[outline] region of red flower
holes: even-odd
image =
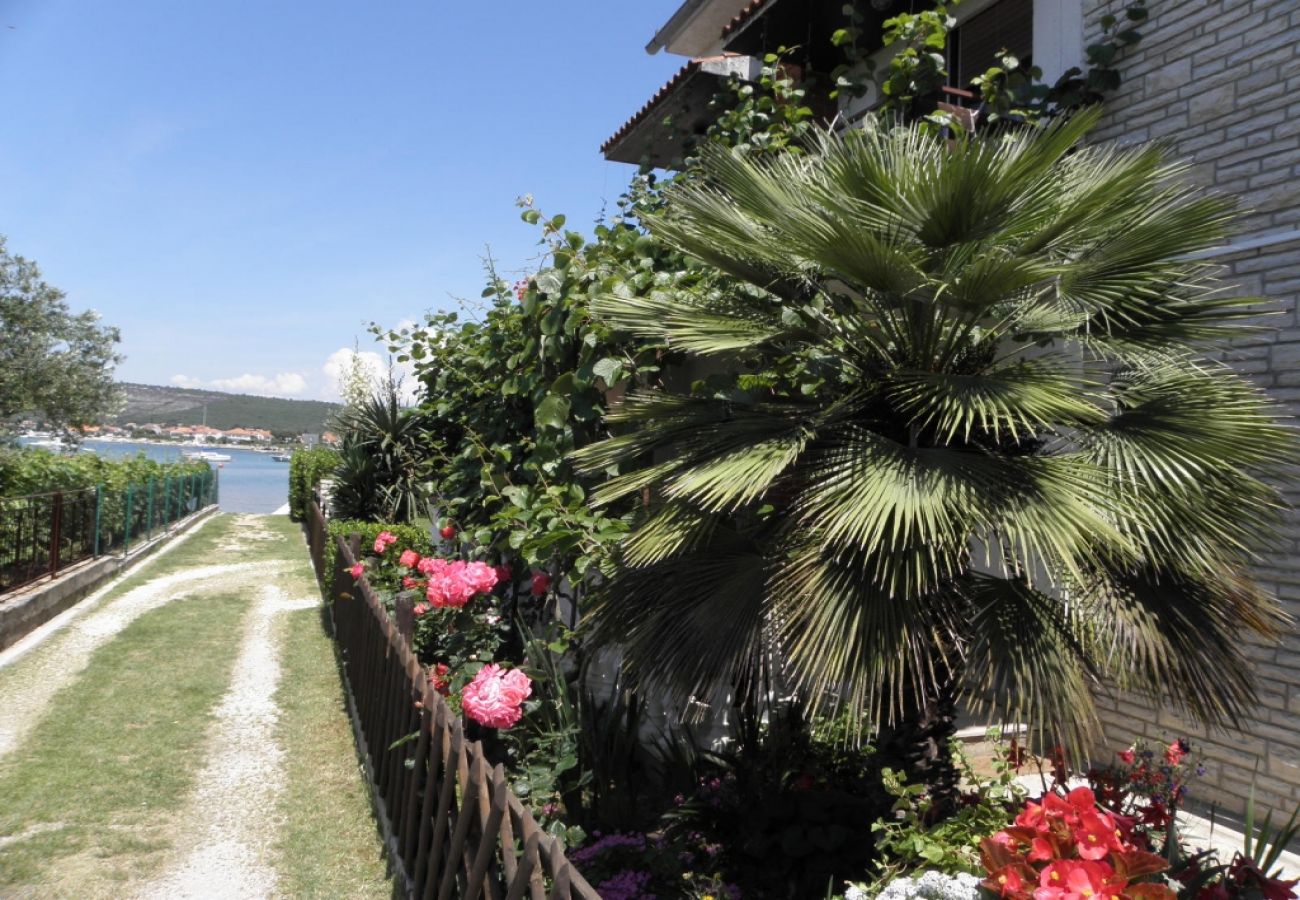
[[[1169,765],[1174,766],[1178,765],[1186,755],[1190,748],[1186,741],[1179,739],[1169,745],[1164,755],[1165,760]]]
[[[531,581],[531,591],[532,595],[539,597],[546,595],[550,589],[551,581],[551,577],[547,572],[537,571],[533,573]]]
[[[448,665],[441,663],[437,663],[434,667],[429,676],[429,681],[434,690],[445,697],[449,695],[450,691],[450,679],[447,677],[450,670]]]
[[[1121,849],[1118,829],[1109,816],[1091,811],[1080,816],[1079,824],[1074,830],[1074,837],[1078,854],[1083,860],[1099,860],[1105,858],[1111,850]]]
[[[1131,747],[1117,753],[1118,758],[1126,765],[1131,765],[1135,762],[1136,756],[1135,749]]]
[[[989,876],[983,883],[989,889],[997,892],[1001,897],[1007,897],[1024,892],[1026,888],[1026,884],[1021,872],[1016,866],[1007,866]]]
[[[1113,882],[1114,871],[1103,863],[1092,861],[1059,860],[1050,864],[1040,873],[1039,883],[1040,887],[1034,894],[1036,900],[1081,900],[1101,895],[1108,897],[1120,893],[1123,888],[1122,884],[1116,886]]]

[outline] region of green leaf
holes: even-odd
[[[570,399],[559,395],[550,394],[537,407],[535,413],[535,420],[538,426],[560,429],[565,426],[570,412]]]
[[[561,272],[552,268],[548,268],[538,273],[534,280],[538,290],[551,295],[557,295],[561,292],[563,285],[563,276]]]
[[[615,383],[622,371],[622,361],[614,358],[608,357],[597,362],[593,368],[593,374],[603,379],[607,385],[611,385]]]

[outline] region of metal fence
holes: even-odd
[[[219,480],[216,471],[156,479],[115,489],[106,486],[0,499],[0,595],[47,577],[54,577],[69,566],[100,556],[129,552],[131,544],[150,539],[190,513],[219,501]]]
[[[427,900],[491,898],[495,900],[571,900],[599,900],[599,895],[565,857],[560,842],[544,832],[507,786],[503,766],[489,764],[479,743],[465,738],[460,720],[429,685],[428,674],[364,578],[355,582],[345,570],[357,561],[352,548],[339,538],[335,572],[322,571],[327,530],[318,506],[312,502],[306,524],[311,556],[332,601],[332,615],[360,745],[369,763],[377,810],[387,835],[390,855],[411,897]]]

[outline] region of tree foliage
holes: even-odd
[[[113,380],[114,366],[123,359],[114,348],[120,339],[117,329],[101,325],[95,311],[72,312],[63,292],[45,282],[35,262],[10,253],[0,236],[0,424],[22,413],[37,414],[59,428],[93,423],[112,411],[119,395]]]

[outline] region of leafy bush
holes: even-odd
[[[293,451],[290,462],[288,496],[291,518],[298,522],[305,519],[308,513],[313,490],[322,478],[332,473],[338,464],[340,455],[333,449],[324,445],[308,448],[298,448]]]
[[[174,462],[161,462],[148,458],[142,453],[123,459],[107,459],[91,453],[55,454],[44,449],[0,447],[0,498],[80,489],[103,485],[108,491],[120,491],[130,484],[147,484],[151,479],[161,481],[164,477],[190,476],[210,472],[207,462],[185,460]]]
[[[373,545],[379,534],[386,531],[395,535],[399,541],[398,547],[407,547],[415,549],[423,555],[431,552],[435,542],[429,529],[411,524],[378,523],[368,521],[345,519],[330,519],[327,523],[327,539],[325,550],[325,571],[333,574],[337,558],[336,537],[346,538],[357,533],[363,554]],[[375,584],[375,588],[383,589],[383,584]]]

